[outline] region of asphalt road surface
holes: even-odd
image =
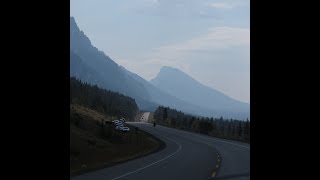
[[[151,124],[143,122],[134,122],[130,125],[136,126],[158,137],[166,143],[166,148],[156,153],[118,165],[70,178],[76,180],[114,180],[118,179],[137,180],[192,180],[225,179],[239,180],[250,179],[250,146],[249,144],[225,140],[174,129],[161,126],[158,125],[155,127]]]
[[[149,119],[150,112],[146,112],[141,116],[140,121],[143,122],[148,122],[148,117]]]

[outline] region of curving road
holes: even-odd
[[[144,157],[111,167],[99,170],[89,173],[71,178],[75,180],[105,180],[109,179],[112,180],[121,179],[140,180],[144,179],[151,180],[177,179],[192,180],[219,179],[236,179],[240,180],[245,179],[250,179],[250,145],[243,143],[219,139],[197,134],[160,126],[153,127],[152,125],[144,122],[132,122],[130,124],[150,133],[158,137],[166,143],[166,148],[156,153]],[[144,114],[146,118],[148,114]]]

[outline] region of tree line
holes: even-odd
[[[96,85],[92,85],[77,79],[71,76],[70,81],[70,103],[78,104],[91,109],[95,110],[108,116],[124,117],[132,120],[138,111],[138,107],[134,99],[116,92],[114,92],[100,88]]]
[[[248,119],[245,121],[233,119],[226,119],[222,117],[218,118],[208,117],[204,117],[189,115],[175,109],[170,109],[169,107],[159,106],[156,110],[154,114],[154,118],[156,123],[162,125],[179,129],[194,132],[216,137],[246,142],[250,144],[250,122]]]

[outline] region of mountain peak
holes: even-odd
[[[162,66],[162,69],[161,67],[160,71],[157,76],[179,76],[177,75],[182,76],[188,76],[189,78],[189,75],[177,68],[172,67],[168,66]]]
[[[160,68],[162,69],[160,70],[165,70],[169,69],[173,70],[177,70],[178,69],[170,66],[164,66]]]
[[[78,29],[79,29],[76,22],[74,17],[71,16],[70,19],[70,27],[74,27]]]
[[[182,71],[176,68],[168,66],[163,66],[160,70],[160,72],[182,72]]]
[[[150,81],[153,82],[161,80],[166,80],[166,79],[175,77],[176,79],[183,80],[195,81],[194,79],[184,72],[177,68],[172,67],[168,66],[163,66],[160,70],[160,71],[155,78]]]
[[[82,33],[81,32],[81,31],[76,22],[74,17],[71,16],[70,19],[70,36],[79,36],[80,34],[84,34]]]
[[[94,51],[98,50],[91,44],[91,42],[87,36],[85,35],[83,31],[81,31],[76,22],[74,17],[71,16],[70,19],[70,50],[75,51],[80,51],[84,50],[86,51],[90,49],[90,50]]]
[[[167,66],[163,66],[160,71],[154,79],[150,80],[150,83],[161,90],[173,96],[186,101],[188,103],[193,104],[202,108],[208,108],[212,110],[210,115],[221,115],[225,116],[241,118],[248,117],[249,105],[238,101],[233,99],[226,95],[212,88],[202,84],[190,76],[186,73],[176,68],[171,67]]]
[[[75,24],[75,19],[72,15],[70,18],[70,22],[73,23],[74,22]]]

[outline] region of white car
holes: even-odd
[[[115,129],[118,130],[122,130],[123,126],[124,125],[120,126],[116,126]]]
[[[121,127],[120,130],[125,132],[130,131],[130,128],[128,127]]]
[[[114,125],[119,126],[123,126],[123,123],[119,122],[118,123],[114,123]]]

